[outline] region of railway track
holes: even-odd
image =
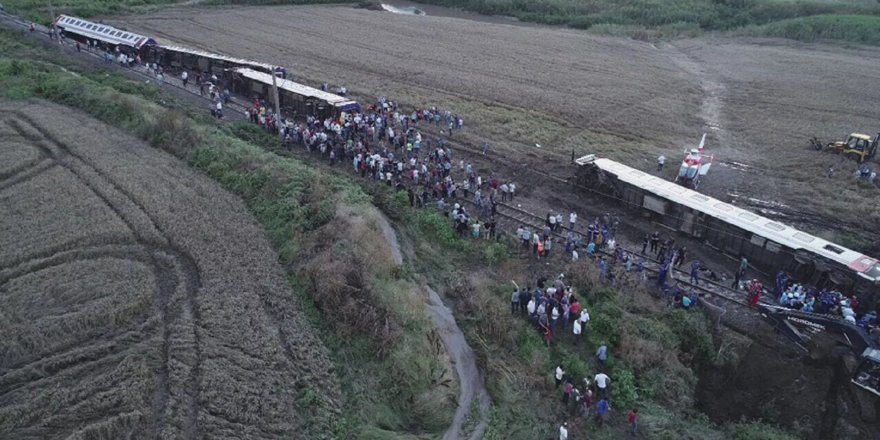
[[[742,294],[715,282],[704,280],[699,284],[693,284],[689,282],[689,273],[674,268],[671,275],[677,283],[699,291],[702,297],[719,298],[736,305],[748,308],[748,304],[741,298]],[[499,202],[496,208],[496,215],[507,224],[504,232],[511,234],[521,225],[530,227],[534,230],[543,230],[545,222],[543,217],[507,203]],[[660,262],[648,256],[623,247],[621,249],[644,260],[646,270],[656,275],[660,269]],[[583,235],[580,231],[570,229],[566,226],[562,226],[552,235],[564,242],[565,234],[570,231]],[[604,250],[598,250],[599,253],[613,259],[614,255]],[[470,205],[476,206],[472,200],[459,199]]]

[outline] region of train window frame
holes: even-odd
[[[768,229],[778,232],[784,231],[786,229],[785,225],[775,222],[771,221],[766,223],[763,226]]]
[[[811,235],[798,231],[793,234],[793,237],[804,243],[811,243],[815,241],[815,237],[811,236]]]
[[[757,215],[747,211],[740,212],[737,216],[747,221],[752,222],[753,222],[761,218]]]
[[[774,242],[771,240],[767,240],[764,249],[769,252],[774,253],[779,253],[781,250],[781,245],[778,243]]]
[[[127,40],[130,39],[130,34],[127,34],[127,33],[123,35],[122,38]]]
[[[839,255],[844,253],[844,249],[841,248],[830,243],[828,243],[821,248],[824,250],[826,250],[834,253]]]
[[[764,247],[768,240],[765,238],[757,234],[752,234],[749,241],[752,244],[762,248]]]

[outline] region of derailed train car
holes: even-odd
[[[280,105],[283,114],[303,116],[314,116],[320,118],[335,117],[344,112],[355,112],[360,111],[360,104],[348,98],[300,84],[287,79],[276,78],[276,84],[278,88]],[[227,72],[232,75],[230,81],[234,92],[245,96],[256,97],[271,102],[272,75],[262,72],[247,68],[240,68]]]
[[[139,52],[157,44],[155,40],[150,37],[119,29],[109,25],[93,22],[79,18],[66,15],[59,15],[54,22],[55,27],[66,37],[80,42],[87,45],[89,41],[96,41],[104,48],[117,49],[130,54]]]
[[[877,304],[880,281],[880,261],[794,228],[614,161],[589,155],[576,160],[579,166],[578,175],[581,182],[670,228],[705,242],[722,252],[735,257],[746,257],[752,265],[772,274],[779,270],[785,270],[799,280],[820,287],[826,287],[859,295],[865,305],[872,307]]]
[[[227,71],[243,67],[266,73],[270,73],[279,69],[270,64],[244,59],[179,46],[156,45],[145,48],[141,53],[142,59],[146,62],[153,62],[172,70],[188,70],[196,72],[206,72],[220,77]],[[281,68],[282,77],[287,73]]]

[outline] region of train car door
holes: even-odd
[[[694,214],[692,210],[688,209],[684,209],[684,212],[682,213],[681,220],[680,231],[687,233],[689,235],[693,235],[694,223]]]

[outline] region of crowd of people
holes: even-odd
[[[510,180],[503,181],[492,175],[482,175],[471,162],[459,157],[449,146],[448,139],[457,131],[464,130],[464,120],[453,112],[432,107],[405,112],[394,102],[381,97],[364,111],[347,113],[338,117],[318,118],[310,115],[300,122],[277,116],[263,100],[255,100],[247,110],[247,119],[279,137],[284,148],[303,147],[324,157],[331,165],[350,164],[354,173],[406,192],[411,206],[419,208],[435,207],[442,215],[452,218],[455,229],[461,234],[495,239],[497,206],[500,201],[513,201],[517,195],[517,183]]]
[[[775,278],[775,288],[774,293],[780,306],[808,313],[828,314],[841,317],[848,322],[861,326],[867,329],[877,325],[877,312],[873,310],[869,311],[858,317],[856,311],[859,305],[859,298],[855,295],[845,295],[837,290],[825,288],[819,289],[813,286],[809,286],[795,282],[785,271],[779,271]]]

